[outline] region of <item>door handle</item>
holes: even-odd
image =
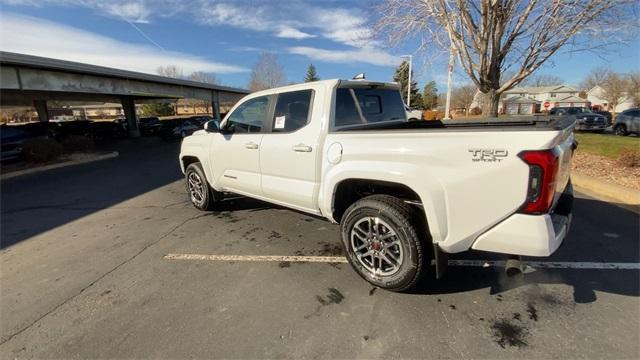
[[[311,152],[313,147],[302,144],[297,144],[299,145],[294,145],[292,148],[293,151],[300,152]]]
[[[245,143],[245,148],[250,149],[258,149],[259,147],[259,145],[253,142],[248,142],[250,143]]]

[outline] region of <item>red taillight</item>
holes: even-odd
[[[529,165],[529,179],[526,204],[521,208],[521,212],[529,214],[540,214],[547,213],[552,205],[555,193],[556,182],[556,178],[559,167],[559,162],[558,155],[552,150],[545,150],[541,151],[527,151],[521,152],[518,156]]]

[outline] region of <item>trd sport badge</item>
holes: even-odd
[[[504,149],[471,149],[467,150],[472,154],[472,162],[500,162],[508,156],[508,150]]]

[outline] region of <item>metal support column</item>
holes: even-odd
[[[220,121],[222,120],[220,117],[219,97],[219,92],[217,91],[212,91],[212,111],[215,119],[216,119]]]
[[[136,138],[140,137],[140,133],[139,129],[137,116],[135,106],[135,102],[133,98],[128,96],[122,98],[121,102],[126,120],[127,120],[128,127],[129,137]]]
[[[49,120],[47,105],[46,100],[34,100],[34,106],[37,112],[38,116],[40,122],[48,122]]]

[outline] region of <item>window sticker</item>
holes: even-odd
[[[284,129],[285,127],[286,116],[277,116],[275,119],[275,123],[274,128],[277,129]]]

